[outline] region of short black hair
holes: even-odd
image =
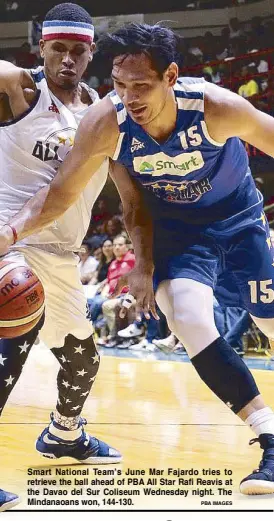
[[[172,30],[159,24],[152,25],[136,23],[130,23],[117,30],[110,34],[106,34],[99,39],[97,43],[97,53],[99,57],[105,60],[112,66],[114,59],[118,56],[122,56],[144,54],[148,56],[151,60],[152,66],[158,73],[161,78],[164,72],[172,62],[178,62],[177,47],[177,38]]]
[[[61,20],[66,21],[82,22],[85,23],[92,24],[92,20],[90,14],[82,7],[77,4],[71,3],[61,3],[49,10],[45,16],[44,20],[47,21]]]

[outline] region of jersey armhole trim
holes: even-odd
[[[209,134],[206,123],[203,119],[201,122],[201,124],[202,130],[206,139],[212,144],[218,147],[221,147],[225,145],[226,141],[224,142],[218,142],[213,139]]]
[[[123,140],[124,136],[125,136],[125,132],[121,132],[118,139],[115,151],[112,158],[113,160],[117,160],[117,159],[119,156]]]
[[[0,128],[10,126],[17,123],[21,120],[23,119],[34,109],[38,102],[40,97],[41,92],[38,88],[37,91],[35,98],[30,105],[28,109],[19,116],[10,121],[6,122],[0,122]]]

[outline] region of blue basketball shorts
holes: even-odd
[[[188,278],[211,286],[220,305],[242,307],[257,318],[274,318],[274,249],[271,242],[268,224],[260,202],[253,206],[225,220],[212,223],[204,227],[185,223],[183,221],[168,219],[155,221],[154,240],[154,251],[155,273],[154,278],[155,290],[163,280],[169,280],[179,278]]]

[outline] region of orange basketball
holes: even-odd
[[[0,261],[0,338],[14,338],[22,335],[28,332],[37,324],[43,313],[45,296],[42,284],[37,276],[28,265],[14,261]]]

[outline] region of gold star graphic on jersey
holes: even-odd
[[[62,136],[58,136],[59,145],[60,144],[65,145],[66,143],[67,138]]]
[[[174,192],[175,190],[175,189],[172,185],[168,184],[167,186],[166,184],[165,191],[167,191]]]
[[[179,187],[178,188],[179,191],[184,191],[186,189],[187,185],[186,183],[181,183],[183,184]]]
[[[262,211],[260,220],[262,220],[264,227],[266,224],[266,218],[264,213]]]
[[[69,137],[69,145],[72,146],[74,145],[74,137]]]
[[[156,183],[152,185],[153,190],[154,188],[157,189],[162,187],[157,183]]]
[[[270,250],[271,247],[271,239],[269,236],[266,240],[266,241]]]

